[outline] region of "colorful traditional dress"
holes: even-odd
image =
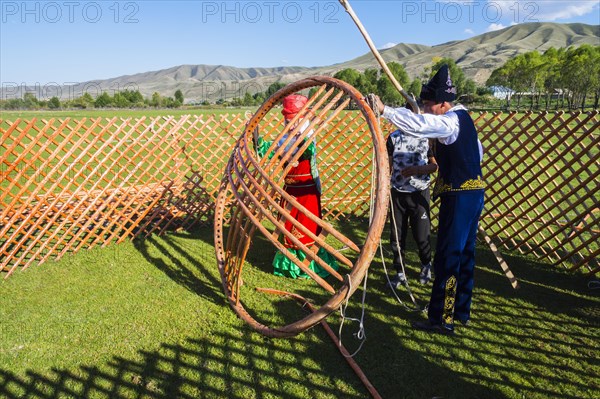
[[[303,206],[318,218],[322,217],[320,200],[321,194],[321,188],[316,163],[316,146],[313,138],[307,149],[298,160],[298,164],[291,168],[285,178],[284,190],[291,195]],[[274,274],[292,278],[309,278],[309,276],[281,252],[277,251],[273,261]],[[289,214],[316,236],[320,234],[321,228],[312,220],[294,207]],[[303,244],[309,247],[315,244],[313,239],[295,227],[289,220],[284,223],[286,230],[290,232]],[[301,261],[307,258],[306,254],[285,237],[282,244]],[[317,255],[325,262],[335,270],[339,269],[335,258],[323,248],[319,248]],[[256,149],[259,157],[263,157],[273,142],[258,138]],[[326,277],[330,274],[315,262],[311,260],[309,268],[321,277]],[[280,205],[285,208],[287,204],[283,198]],[[278,144],[282,143],[287,139],[284,137]],[[270,155],[274,155],[274,150]]]

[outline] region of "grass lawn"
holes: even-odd
[[[199,107],[181,107],[183,108],[167,109],[144,108],[136,109],[83,109],[79,110],[75,109],[63,110],[0,110],[0,119],[4,119],[13,121],[19,118],[27,120],[31,120],[32,118],[43,119],[57,118],[61,119],[69,117],[79,119],[84,118],[111,118],[117,116],[121,118],[137,118],[144,117],[151,118],[159,116],[171,116],[178,117],[184,115],[201,115],[244,114],[246,110],[254,112],[257,107],[247,108],[241,107],[221,108]]]
[[[320,325],[291,339],[270,339],[260,335],[235,316],[223,295],[212,243],[212,227],[85,251],[20,272],[0,283],[0,398],[365,398],[370,396]],[[472,326],[457,326],[456,337],[433,335],[411,329],[410,322],[422,316],[397,302],[386,286],[382,262],[377,258],[369,270],[364,323],[367,340],[354,358],[383,398],[599,398],[600,368],[597,349],[600,323],[600,291],[588,289],[589,276],[572,275],[545,264],[515,255],[504,255],[522,287],[514,291],[487,248],[479,246]],[[299,285],[309,299],[318,295],[311,282],[277,278],[270,273],[271,248],[262,248],[258,239],[244,270],[244,279],[250,284],[282,289]],[[271,303],[259,312],[262,318],[279,320],[282,312],[300,319],[303,311],[291,301],[282,298],[265,301],[264,294],[246,290],[243,297],[249,309]],[[417,284],[416,251],[409,250],[411,286],[420,303],[425,303],[430,287]],[[356,322],[346,321],[341,340],[352,354],[360,345],[353,335],[359,329]],[[360,317],[361,288],[351,298],[346,316]],[[340,321],[339,312],[326,319],[337,334]],[[400,291],[400,299],[409,303],[407,292]]]

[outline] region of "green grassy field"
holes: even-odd
[[[0,118],[13,121],[19,118],[29,120],[33,118],[43,119],[58,118],[81,118],[85,117],[90,118],[95,118],[99,117],[106,118],[111,118],[115,116],[125,118],[132,117],[130,118],[165,116],[198,115],[209,115],[213,114],[217,115],[228,114],[244,114],[245,110],[255,111],[257,107],[249,108],[186,108],[162,109],[147,108],[133,109],[92,109],[70,110],[22,110],[18,111],[6,110],[0,110]]]
[[[223,295],[212,243],[211,227],[81,252],[19,272],[0,283],[0,398],[365,398],[370,396],[322,328],[317,326],[291,339],[269,339],[257,333],[235,316]],[[380,258],[369,267],[364,323],[367,340],[354,358],[383,398],[596,398],[600,389],[597,353],[600,300],[599,292],[588,288],[589,277],[570,274],[534,260],[509,254],[504,255],[522,287],[514,291],[487,248],[479,246],[472,326],[458,327],[456,337],[433,335],[411,329],[410,322],[423,316],[400,304],[389,292]],[[270,273],[273,250],[257,238],[248,257],[243,277],[247,285],[291,290],[295,288],[318,304],[325,298],[312,282],[277,278]],[[290,300],[269,297],[249,289],[244,292],[244,304],[267,323],[304,317],[302,309]],[[417,284],[416,251],[411,247],[408,255],[410,284],[420,305],[426,302],[429,288]],[[351,353],[359,347],[357,322],[346,321],[341,340]],[[360,318],[361,288],[351,298],[346,316]],[[339,312],[326,319],[337,333],[340,322]],[[366,222],[356,219],[338,228],[348,229]],[[405,304],[411,303],[405,290],[398,292]]]
[[[257,333],[235,316],[222,292],[215,259],[211,227],[84,251],[13,274],[8,280],[0,280],[0,398],[364,398],[370,396],[319,325],[292,339],[268,339]],[[431,335],[411,329],[410,322],[423,316],[397,302],[386,285],[381,259],[374,260],[369,272],[364,324],[367,339],[355,359],[383,398],[598,398],[600,367],[596,356],[600,322],[600,292],[587,287],[591,279],[517,254],[504,254],[522,287],[513,291],[488,248],[479,246],[472,326],[457,328],[457,337]],[[262,321],[279,325],[303,317],[303,311],[292,301],[255,292],[251,287],[258,286],[298,291],[319,305],[328,297],[311,282],[283,279],[271,275],[272,248],[257,238],[244,267],[244,304]],[[114,109],[113,111],[3,112],[0,117],[5,119],[115,117]],[[118,111],[118,117],[178,116],[197,112],[243,114],[242,109],[212,110],[152,110]],[[421,306],[427,301],[429,288],[416,284],[418,258],[412,246],[408,256],[410,284]],[[346,321],[341,339],[351,353],[358,349],[357,322]],[[365,220],[349,220],[337,226],[341,231],[364,232]],[[347,316],[360,317],[361,288],[351,298]],[[334,313],[327,319],[336,333],[340,324],[340,313]],[[514,173],[533,173],[531,169],[515,167]],[[404,303],[410,303],[406,290],[399,293]],[[503,206],[514,206],[510,200]],[[383,234],[385,244],[389,233]]]

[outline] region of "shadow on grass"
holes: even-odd
[[[98,397],[121,398],[137,398],[141,397],[170,399],[179,398],[259,398],[274,397],[301,398],[317,396],[335,398],[342,393],[336,386],[352,377],[348,369],[339,370],[333,362],[323,362],[323,355],[335,355],[330,345],[322,342],[310,343],[308,339],[300,339],[297,345],[285,348],[277,342],[247,331],[241,334],[231,328],[230,332],[216,331],[206,338],[190,338],[179,344],[162,344],[158,350],[150,352],[139,351],[139,359],[127,359],[116,356],[105,365],[82,365],[77,369],[54,369],[47,373],[29,370],[26,377],[19,377],[7,370],[0,369],[0,396],[7,399],[20,398],[93,398]],[[360,386],[346,388],[343,398],[363,398]],[[298,355],[308,343],[313,346],[311,350]],[[324,378],[328,383],[319,382],[318,378]]]
[[[503,257],[518,280],[519,286],[518,290],[513,289],[491,252],[487,248],[480,246],[477,253],[476,285],[495,295],[508,299],[513,299],[527,302],[525,308],[543,313],[547,312],[555,316],[557,320],[568,318],[580,318],[583,323],[600,326],[600,312],[598,308],[598,300],[600,296],[600,290],[591,290],[587,284],[593,279],[578,272],[572,273],[555,266],[542,263],[529,258],[513,255],[504,254]],[[524,307],[522,305],[515,303],[515,307]]]
[[[365,324],[369,338],[355,359],[384,398],[537,398],[592,397],[600,387],[596,381],[599,370],[593,353],[599,325],[599,292],[587,289],[588,277],[559,270],[555,267],[515,255],[503,255],[522,287],[517,291],[511,287],[490,250],[480,243],[477,249],[477,264],[472,324],[468,329],[457,325],[457,337],[433,335],[411,329],[410,322],[423,316],[399,305],[390,295],[383,271],[376,259],[370,267]],[[148,397],[195,397],[182,393],[184,387],[201,392],[203,397],[314,397],[313,392],[332,397],[368,397],[361,387],[349,393],[316,384],[307,378],[288,377],[296,374],[325,373],[330,378],[358,382],[323,332],[318,333],[320,341],[306,348],[302,341],[321,327],[317,326],[312,330],[290,340],[296,363],[277,362],[277,340],[262,340],[247,327],[241,335],[217,331],[217,341],[231,341],[226,345],[214,347],[213,342],[191,339],[182,346],[165,345],[158,353],[143,353],[144,362],[116,359],[110,366],[118,388]],[[193,292],[214,302],[223,303],[219,281],[215,276],[214,253],[198,256],[190,254],[188,249],[167,237],[135,245],[146,258],[176,282]],[[247,261],[264,273],[271,273],[270,264],[274,251],[266,239],[257,233]],[[362,243],[369,222],[361,219],[346,221],[339,229],[356,243]],[[414,282],[418,274],[416,250],[410,237],[407,258],[408,277]],[[27,381],[12,376],[13,384],[36,388],[42,379],[31,372]],[[276,302],[270,312],[286,316],[296,311],[293,304]],[[421,305],[428,301],[430,287],[410,283]],[[360,297],[362,293],[360,288],[352,298],[348,313],[352,318],[360,314]],[[192,233],[193,238],[212,245],[212,228]],[[353,327],[345,327],[343,341],[353,353]],[[300,288],[296,293],[324,301],[328,298]],[[262,382],[264,378],[277,378],[280,372],[284,379],[275,386]],[[55,381],[73,379],[69,372],[56,372]],[[294,393],[288,386],[302,385],[303,393]],[[336,315],[331,315],[328,319],[336,333]],[[205,355],[212,348],[222,353],[213,357]],[[150,243],[159,249],[159,256],[147,248]],[[389,234],[387,227],[382,236],[386,248]],[[406,303],[410,303],[406,292],[401,291],[400,296]],[[170,364],[168,373],[157,365],[163,363]],[[271,353],[255,356],[260,347]],[[337,356],[338,361],[326,360],[323,356]],[[105,372],[93,377],[106,380]],[[4,381],[12,380],[10,374],[5,374]],[[386,258],[389,265],[390,255],[386,249]],[[239,355],[239,362],[229,360]]]
[[[212,238],[212,228],[199,228],[187,233],[172,233],[160,237],[150,236],[146,239],[134,241],[134,246],[146,260],[170,277],[173,281],[199,296],[210,300],[216,303],[222,303],[221,288],[221,282],[209,269],[217,267]],[[184,247],[179,238],[186,238],[191,239],[190,246],[200,247],[193,242],[199,239],[207,244],[198,252],[198,248]],[[209,245],[212,251],[207,251]]]

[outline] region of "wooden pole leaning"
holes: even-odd
[[[330,77],[316,76],[293,83],[275,93],[262,105],[248,122],[244,132],[235,145],[223,177],[215,205],[214,237],[216,257],[224,291],[232,308],[243,320],[260,333],[273,337],[288,337],[296,335],[316,325],[332,312],[358,288],[376,252],[386,219],[389,194],[389,175],[385,142],[374,114],[359,92],[347,83]],[[363,225],[367,235],[361,243],[346,236],[326,220],[318,218],[297,202],[295,198],[284,190],[285,177],[291,163],[297,161],[309,141],[316,137],[317,145],[328,140],[340,141],[349,149],[355,147],[356,134],[340,135],[340,124],[335,122],[347,117],[356,113],[368,124],[375,167],[372,172],[375,176],[371,198],[374,208],[370,223]],[[241,286],[245,283],[242,274],[245,258],[251,249],[253,236],[260,234],[314,280],[331,297],[304,318],[283,326],[271,326],[269,322],[259,321],[244,305]],[[286,127],[279,125],[274,129],[265,121],[272,120],[270,112],[284,97],[316,87],[308,103]],[[268,140],[279,145],[271,145],[269,151],[273,156],[258,157],[251,145],[257,135],[269,135]],[[323,231],[317,236],[311,233],[290,215],[292,207],[319,225]],[[335,257],[340,267],[337,273],[316,254],[321,247]],[[291,222],[294,228],[314,240],[314,245],[304,245],[291,232],[286,230],[284,222]],[[279,241],[283,236],[306,254],[306,259],[302,262]],[[321,278],[308,267],[311,259],[331,273],[329,278]],[[339,160],[348,164],[355,162],[353,151],[346,151]],[[350,254],[342,253],[339,248],[350,248]],[[359,180],[363,177],[348,176],[349,180]],[[331,191],[327,194],[335,196],[344,194]],[[287,140],[291,135],[298,137],[297,141]],[[295,127],[309,124],[306,130]],[[311,138],[306,140],[309,130],[313,132]],[[349,104],[353,104],[354,110],[347,110]],[[289,206],[282,206],[281,199]],[[324,192],[328,181],[324,181]]]
[[[362,370],[358,364],[353,358],[326,321],[322,320],[320,323],[321,325],[332,340],[349,365],[350,366],[374,399],[381,399],[381,396]],[[289,297],[295,300],[303,307],[305,307],[312,312],[315,310],[311,303],[305,298],[299,295],[279,290],[261,288],[257,288],[257,290],[274,295]]]
[[[400,84],[389,69],[385,61],[377,49],[369,35],[347,0],[339,0],[339,1],[356,25],[367,43],[371,51],[387,76],[395,87],[410,105],[414,113],[421,113],[418,105],[413,97],[406,93]]]

